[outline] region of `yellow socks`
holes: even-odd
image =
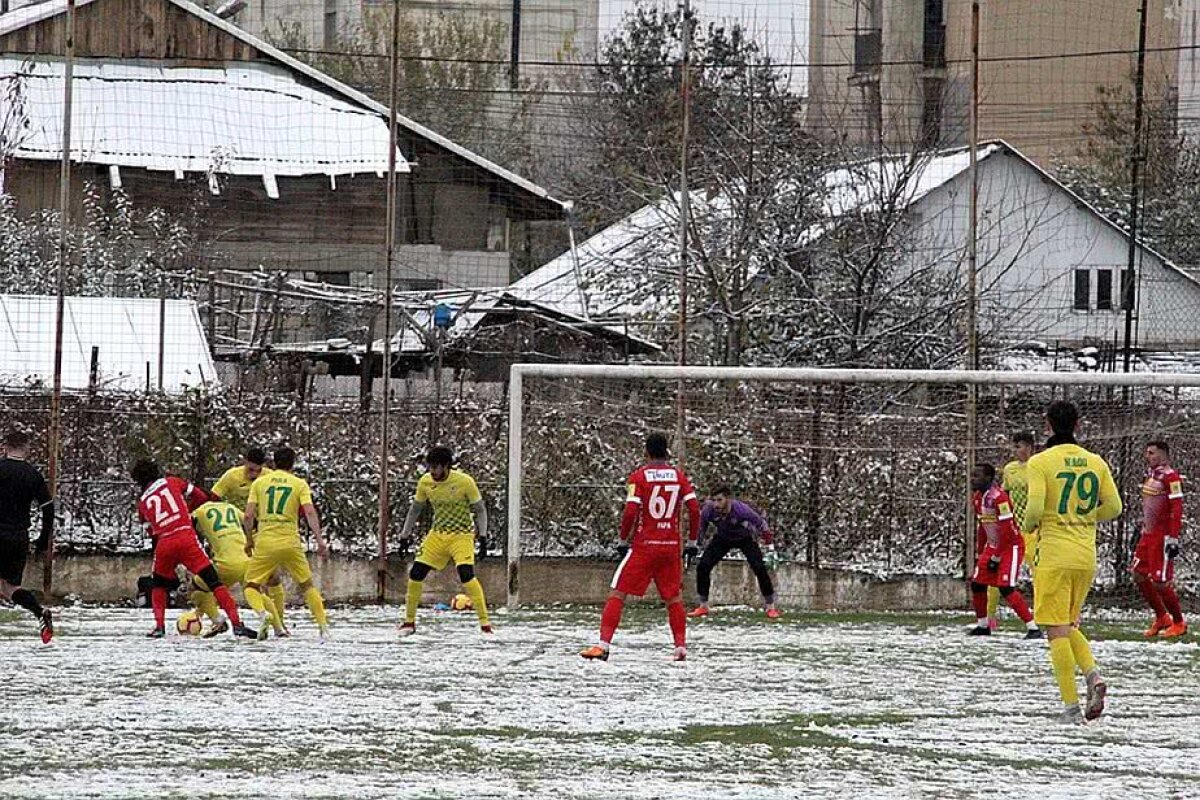
[[[1094,671],[1097,666],[1087,639],[1081,631],[1073,628],[1068,638],[1074,661],[1085,676]]]
[[[277,630],[282,630],[285,624],[284,618],[286,603],[286,592],[282,584],[276,584],[268,586],[268,591],[272,604],[274,607],[278,626]]]
[[[220,618],[220,612],[214,597],[210,592],[204,591],[193,591],[189,598],[192,605],[199,611],[215,623]]]
[[[1055,638],[1049,642],[1051,660],[1055,677],[1058,683],[1063,703],[1069,706],[1077,705],[1079,700],[1075,679],[1076,660],[1072,650],[1073,642],[1068,638]],[[1086,649],[1086,639],[1082,644]]]
[[[998,611],[999,605],[1001,600],[1001,596],[998,588],[990,585],[987,590],[987,614],[990,619],[995,619]]]
[[[304,593],[304,600],[319,628],[327,628],[328,622],[325,607],[319,590],[315,587],[309,587]]]
[[[253,610],[260,613],[266,613],[273,627],[278,625],[272,605],[267,597],[261,593],[257,588],[245,587],[244,592],[246,600]]]
[[[408,624],[414,624],[416,619],[417,609],[423,594],[423,583],[410,578],[407,585],[406,594],[406,601],[404,621]]]
[[[472,578],[471,580],[463,584],[463,590],[470,598],[475,609],[481,626],[486,626],[490,624],[483,587],[478,578]]]

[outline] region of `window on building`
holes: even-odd
[[[347,287],[351,286],[351,273],[348,271],[340,271],[338,272],[322,272],[318,274],[318,280],[326,284]]]
[[[1102,269],[1097,271],[1097,287],[1096,310],[1112,310],[1114,306],[1113,303],[1113,270],[1107,269]]]
[[[1090,270],[1084,269],[1076,269],[1074,275],[1074,300],[1073,307],[1075,310],[1086,311],[1090,310]]]
[[[1136,282],[1130,269],[1122,270],[1121,287],[1121,297],[1120,306],[1121,310],[1128,310],[1134,307],[1136,288]],[[1133,291],[1126,295],[1127,287],[1132,287]]]

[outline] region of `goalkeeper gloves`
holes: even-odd
[[[693,543],[688,543],[683,550],[683,557],[685,565],[689,567],[699,554],[699,549],[697,545]]]
[[[1174,537],[1169,537],[1165,539],[1165,553],[1168,560],[1173,560],[1177,558],[1181,552],[1178,538]]]
[[[624,560],[630,549],[630,547],[626,542],[622,541],[615,546],[615,550],[618,560]]]
[[[997,572],[1001,563],[1001,558],[997,555],[993,555],[988,559],[987,566],[988,570],[992,572]]]

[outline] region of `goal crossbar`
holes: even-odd
[[[523,380],[527,377],[606,379],[648,379],[686,381],[753,381],[840,384],[922,384],[1123,387],[1200,387],[1200,373],[1087,373],[1035,371],[927,370],[721,367],[653,365],[593,365],[516,363],[510,367],[507,485],[507,601],[510,608],[520,604],[520,583],[519,566],[521,555],[522,430],[525,395]]]

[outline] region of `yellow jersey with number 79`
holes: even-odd
[[[1027,463],[1028,495],[1022,530],[1027,532],[1037,529],[1039,537],[1037,568],[1096,569],[1096,523],[1116,518],[1122,512],[1122,503],[1109,467],[1101,457],[1074,443],[1065,443],[1051,447],[1032,457]]]
[[[302,506],[313,504],[311,490],[306,481],[292,473],[282,470],[275,470],[268,474],[260,475],[252,484],[248,501],[255,503],[257,524],[257,537],[299,537],[299,523]]]

